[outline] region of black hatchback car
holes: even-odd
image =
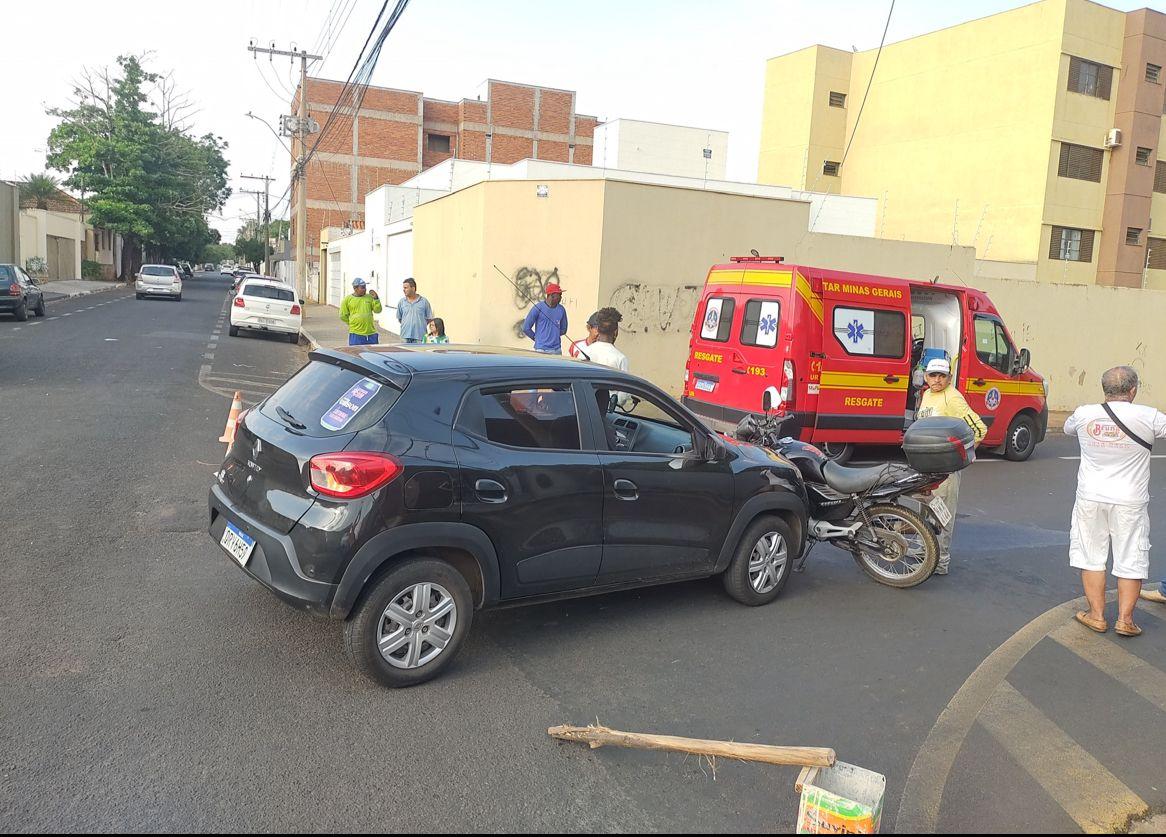
[[[30,312],[38,317],[44,317],[46,313],[44,295],[39,283],[17,264],[0,264],[0,312],[13,314],[20,321],[27,321]]]
[[[795,468],[774,453],[717,436],[667,394],[641,379],[590,363],[513,350],[441,346],[369,346],[312,351],[309,362],[278,391],[239,418],[237,434],[209,492],[210,534],[246,573],[295,606],[345,623],[345,651],[359,670],[391,687],[426,682],[449,664],[462,644],[476,608],[537,602],[721,574],[728,594],[746,605],[763,605],[778,596],[805,544],[807,495]]]

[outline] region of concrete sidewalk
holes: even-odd
[[[303,306],[302,333],[309,343],[311,348],[321,347],[334,348],[348,345],[348,326],[340,320],[338,308],[326,304],[308,303]],[[396,335],[377,325],[381,343],[400,343],[401,339]]]
[[[41,281],[40,286],[45,296],[46,301],[51,301],[74,297],[111,289],[125,287],[125,283],[104,281],[96,281],[76,279]]]

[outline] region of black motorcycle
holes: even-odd
[[[851,553],[861,568],[875,581],[896,588],[914,587],[932,576],[940,555],[937,535],[953,515],[940,498],[921,496],[940,485],[951,474],[974,462],[974,436],[966,424],[960,419],[934,418],[917,420],[905,433],[903,446],[909,464],[889,462],[867,467],[851,467],[831,461],[816,447],[788,436],[782,429],[789,419],[772,414],[767,393],[764,417],[746,416],[738,425],[734,435],[738,440],[767,447],[796,465],[804,480],[809,500],[809,542],[829,542]],[[808,547],[796,569],[801,570],[810,551]]]

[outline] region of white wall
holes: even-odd
[[[600,166],[631,171],[720,180],[725,179],[728,141],[728,132],[636,120],[620,119],[597,126],[593,141],[593,156],[597,151],[601,158]],[[705,160],[703,153],[704,148],[711,148],[712,158]]]

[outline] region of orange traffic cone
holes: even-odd
[[[218,441],[229,446],[233,443],[235,437],[238,418],[243,406],[240,391],[235,391],[224,432]]]

